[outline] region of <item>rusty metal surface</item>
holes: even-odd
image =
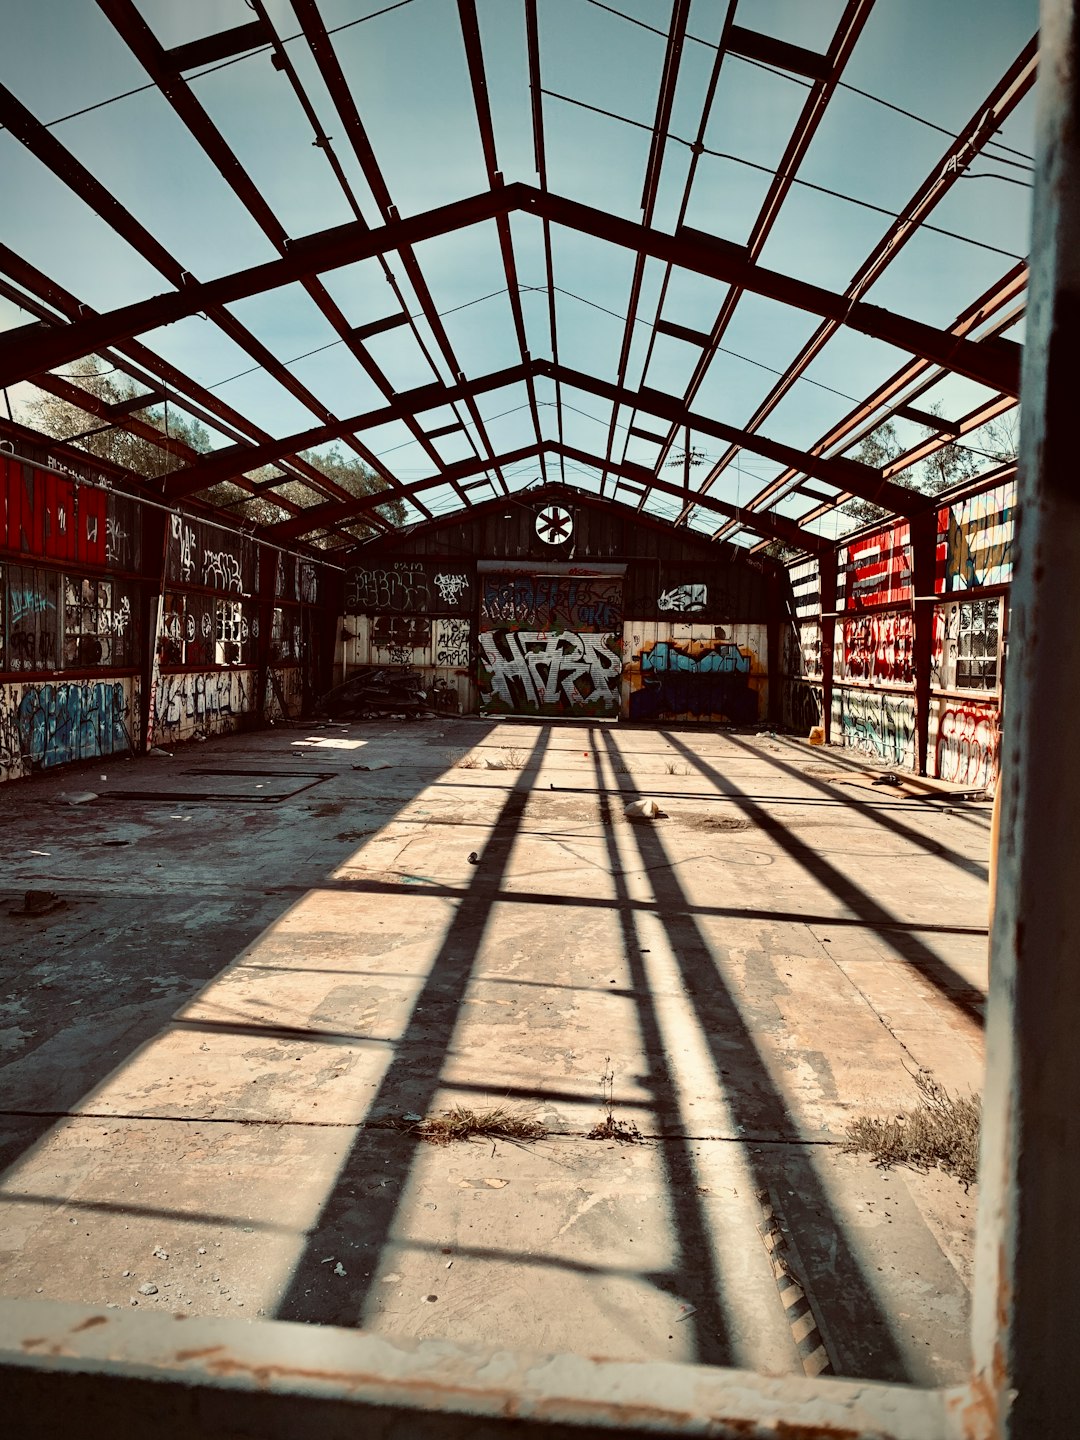
[[[318,1434],[322,1437],[499,1436],[534,1432],[554,1440],[618,1434],[702,1436],[730,1440],[948,1440],[948,1413],[963,1413],[966,1394],[834,1380],[774,1379],[738,1371],[664,1363],[636,1364],[597,1361],[579,1356],[531,1356],[504,1350],[472,1350],[436,1340],[402,1345],[359,1331],[268,1321],[244,1322],[127,1312],[53,1303],[0,1301],[0,1364],[7,1420],[22,1434],[59,1435],[73,1422],[86,1434],[105,1421],[133,1435],[146,1426],[156,1437]]]

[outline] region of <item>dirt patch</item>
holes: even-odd
[[[741,816],[729,815],[692,815],[679,817],[677,822],[687,829],[709,833],[746,831],[751,828],[751,822]]]

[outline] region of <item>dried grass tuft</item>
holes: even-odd
[[[437,1145],[446,1145],[479,1137],[497,1140],[529,1142],[546,1138],[549,1132],[542,1122],[502,1107],[479,1111],[457,1105],[439,1115],[415,1123],[397,1122],[397,1128],[415,1137]]]
[[[635,1122],[620,1120],[609,1114],[588,1133],[588,1138],[600,1140],[610,1139],[624,1143],[643,1143],[644,1139]]]
[[[886,1119],[861,1116],[849,1122],[845,1152],[867,1154],[880,1166],[906,1165],[923,1173],[938,1168],[954,1176],[968,1189],[977,1179],[981,1102],[977,1095],[952,1095],[926,1070],[919,1070],[911,1075],[922,1098],[916,1106]]]
[[[469,769],[479,767],[479,761],[470,751],[451,751],[449,757],[451,767]]]
[[[511,748],[503,752],[505,767],[511,770],[520,770],[524,768],[527,762],[527,757],[526,753],[518,749]]]

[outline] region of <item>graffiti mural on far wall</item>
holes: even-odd
[[[16,729],[19,756],[8,754],[8,763],[22,762],[45,768],[77,761],[132,751],[130,700],[123,682],[73,682],[24,686],[15,711]]]
[[[494,627],[537,629],[578,632],[588,630],[615,632],[622,623],[622,579],[514,574],[485,577],[481,603],[481,617]]]
[[[657,607],[659,611],[667,613],[694,613],[704,611],[708,603],[708,587],[705,583],[697,584],[691,583],[673,586],[670,590],[664,591],[658,596]]]
[[[613,717],[618,715],[622,659],[616,648],[618,642],[612,634],[541,631],[506,630],[480,632],[480,654],[478,667],[482,710],[486,713],[560,713],[570,709],[579,713]]]
[[[435,665],[442,667],[467,668],[471,663],[470,623],[467,619],[447,618],[436,622]]]
[[[915,753],[915,714],[913,700],[906,696],[845,689],[834,694],[834,718],[839,718],[844,746],[883,759],[891,764],[914,769]]]
[[[186,731],[209,729],[216,731],[233,728],[234,720],[250,708],[250,675],[246,671],[224,670],[218,672],[165,674],[160,677],[155,706],[155,724],[160,736],[174,739]]]
[[[661,639],[644,646],[636,657],[630,699],[630,719],[639,720],[687,716],[698,719],[710,719],[735,724],[754,724],[759,718],[759,693],[752,679],[760,670],[753,651],[721,637],[708,640],[679,642]]]
[[[371,644],[374,650],[385,652],[391,663],[408,664],[413,658],[413,652],[417,650],[427,650],[431,643],[432,635],[432,621],[424,616],[386,615],[378,614],[371,619]]]
[[[910,612],[871,615],[843,621],[844,672],[847,679],[874,680],[911,684],[914,677],[914,633],[913,618]]]
[[[943,709],[939,720],[936,751],[936,774],[939,779],[958,784],[985,788],[993,786],[997,779],[999,756],[999,733],[996,709],[973,707],[950,707]]]

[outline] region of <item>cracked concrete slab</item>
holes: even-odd
[[[35,918],[0,912],[5,974],[0,1095],[0,1294],[222,1314],[231,1310],[401,1334],[635,1358],[699,1359],[785,1373],[801,1368],[760,1230],[766,1200],[781,1224],[835,1370],[852,1376],[939,1384],[964,1376],[973,1199],[951,1178],[881,1171],[841,1149],[848,1118],[914,1103],[913,1068],[929,1066],[950,1089],[979,1088],[986,938],[986,807],[924,803],[833,782],[818,752],[782,736],[459,721],[285,730],[206,742],[196,768],[258,771],[277,799],[209,799],[188,805],[124,796],[74,809],[49,805],[56,780],[4,787],[0,804],[11,861],[6,886],[13,907],[27,888],[51,888],[65,905]],[[452,1107],[512,1106],[545,1122],[551,1136],[533,1147],[488,1140],[441,1148],[420,1144],[402,1118]],[[129,763],[122,788],[150,790],[192,765],[180,756]],[[646,1137],[642,1144],[589,1139],[610,1091],[611,1114]],[[652,795],[667,818],[633,823],[624,805]],[[460,764],[486,756],[510,766],[498,771]],[[306,765],[319,782],[292,794]]]

